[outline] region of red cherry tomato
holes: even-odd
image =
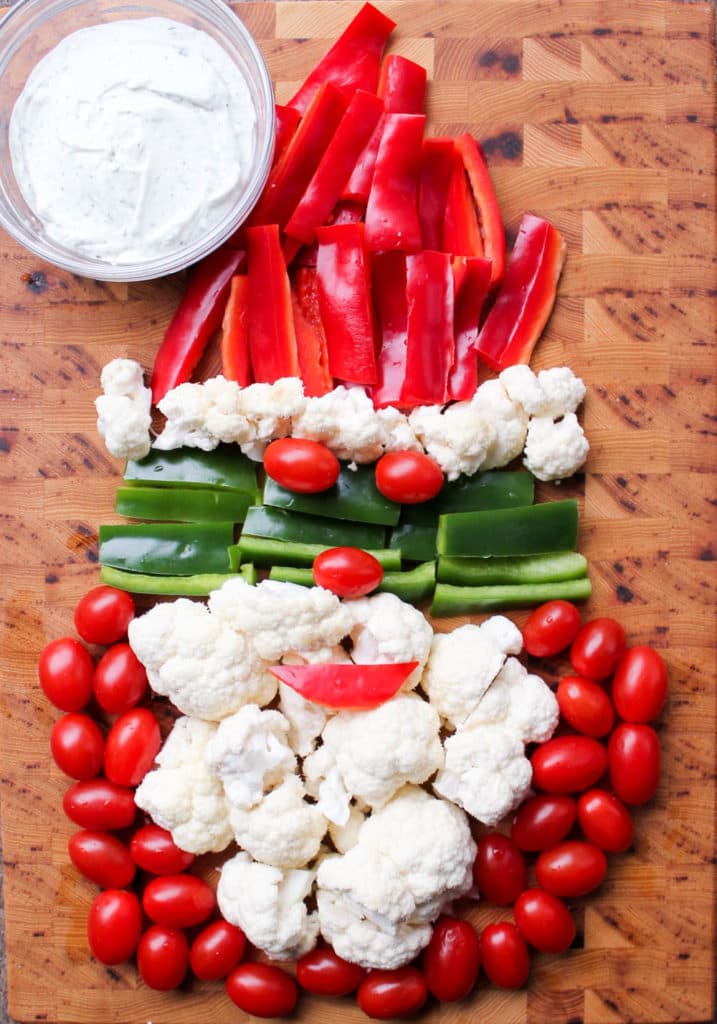
[[[378,460],[375,469],[376,486],[380,493],[390,500],[403,504],[416,504],[428,501],[439,493],[444,483],[443,473],[437,463],[424,453],[412,451],[389,452]]]
[[[297,1003],[298,989],[293,978],[278,967],[262,963],[245,963],[238,966],[229,975],[226,982],[226,990],[230,999],[244,1012],[260,1017],[278,1017],[291,1013]]]
[[[572,644],[570,652],[570,662],[578,675],[597,680],[606,678],[612,674],[626,650],[626,641],[625,632],[621,624],[609,617],[592,619],[580,628]]]
[[[244,953],[246,942],[245,934],[237,927],[224,920],[218,920],[205,927],[194,940],[190,948],[189,961],[193,973],[199,978],[206,981],[222,980],[240,961]]]
[[[359,986],[357,998],[359,1006],[366,1015],[373,1018],[385,1020],[408,1015],[416,1012],[425,1004],[428,994],[426,980],[421,972],[414,967],[405,966],[394,970],[372,970]]]
[[[125,962],[135,953],[142,931],[142,912],[138,897],[131,891],[115,889],[106,889],[95,898],[90,908],[88,919],[88,938],[91,951],[97,960],[109,966]]]
[[[75,627],[82,639],[89,643],[106,645],[115,643],[126,635],[130,621],[134,618],[135,610],[134,600],[129,593],[106,585],[101,585],[92,589],[80,599],[75,609],[74,617]]]
[[[156,923],[176,928],[187,928],[200,924],[210,916],[216,907],[216,900],[214,892],[208,884],[196,876],[187,874],[164,875],[153,879],[145,887],[142,900],[143,908],[148,917]]]
[[[51,731],[50,742],[51,753],[57,765],[66,775],[78,780],[90,779],[97,775],[102,769],[104,754],[104,740],[101,730],[95,721],[87,715],[78,713],[68,713],[56,721]]]
[[[83,828],[104,831],[111,831],[126,828],[134,821],[136,810],[133,790],[115,784],[104,778],[98,778],[74,783],[65,793],[63,799],[63,811],[76,824]]]
[[[647,802],[654,794],[659,783],[661,758],[659,740],[654,730],[650,726],[642,724],[622,723],[615,730],[610,738],[608,746],[609,774],[612,787],[619,798],[627,804],[637,805]]]
[[[536,877],[539,885],[555,895],[565,898],[572,898],[584,895],[599,886],[604,879],[607,869],[607,861],[601,849],[591,843],[571,839],[542,852],[536,860]]]
[[[525,649],[533,656],[542,658],[551,657],[566,649],[575,638],[580,627],[580,613],[576,606],[566,600],[554,600],[545,603],[534,609],[529,616],[523,629],[523,638]]]
[[[366,975],[366,970],[341,958],[331,947],[317,947],[300,958],[297,963],[297,979],[301,987],[307,991],[317,995],[339,997],[349,994],[355,990]]]
[[[667,671],[665,663],[660,654],[648,646],[637,646],[629,649],[618,664],[612,683],[612,695],[616,710],[622,719],[634,723],[645,723],[657,718],[663,708],[667,694]]]
[[[565,721],[580,733],[595,738],[607,735],[614,725],[614,711],[606,691],[595,681],[577,676],[566,676],[560,680],[556,694],[561,713]]]
[[[444,1002],[458,1001],[466,997],[474,987],[480,967],[480,949],[478,936],[475,930],[469,922],[444,915],[435,924],[430,942],[424,953],[423,966],[427,986],[432,995]]]
[[[525,889],[527,880],[527,868],[522,853],[511,839],[499,833],[489,833],[480,837],[477,846],[477,853],[473,868],[473,876],[481,898],[495,905],[504,906],[512,904],[521,892]]]
[[[188,941],[184,933],[178,929],[162,925],[152,925],[141,937],[137,950],[137,966],[144,983],[156,990],[167,991],[178,987],[185,978],[189,964],[189,948]]]
[[[540,951],[547,953],[561,953],[568,949],[575,937],[575,926],[567,906],[553,894],[541,889],[527,889],[517,900],[513,909],[516,925],[528,943]]]
[[[569,735],[552,739],[539,746],[532,755],[533,783],[536,788],[559,794],[582,791],[595,783],[603,774],[607,767],[607,750],[598,741],[589,737]]]
[[[480,938],[480,953],[483,970],[490,981],[500,988],[512,989],[521,987],[527,980],[530,968],[530,960],[528,948],[524,938],[515,926],[507,921],[488,925],[482,932]]]
[[[92,659],[86,648],[78,641],[71,637],[65,637],[50,642],[44,648],[39,658],[38,669],[40,683],[46,697],[54,706],[63,711],[70,712],[78,711],[85,707],[92,697],[92,679],[94,668]]]
[[[335,484],[339,476],[340,466],[338,459],[326,446],[316,441],[297,438],[283,438],[271,442],[267,447],[264,454],[264,469],[268,476],[282,487],[297,493],[319,493],[327,490]]]
[[[73,864],[84,876],[97,885],[103,888],[122,889],[130,885],[135,875],[136,868],[130,856],[127,846],[115,836],[105,832],[84,830],[73,835],[68,842],[68,851]]]
[[[153,713],[145,708],[135,708],[120,715],[112,726],[106,739],[105,752],[105,773],[110,780],[120,785],[137,786],[151,767],[161,746],[161,736],[158,722]]]
[[[626,851],[632,843],[634,831],[631,817],[627,809],[617,797],[605,790],[599,789],[592,789],[580,796],[577,806],[578,821],[583,832],[588,840],[607,852],[616,853]]]
[[[145,695],[147,684],[146,670],[127,643],[118,643],[109,648],[102,657],[95,668],[93,684],[95,698],[102,709],[111,714],[119,714],[130,709],[139,703]]]
[[[567,795],[539,794],[529,800],[519,808],[511,826],[511,837],[519,849],[532,852],[540,851],[558,843],[569,833],[575,822],[576,814],[576,805],[574,799]]]
[[[167,875],[178,874],[186,870],[194,860],[194,854],[183,851],[173,841],[171,833],[154,824],[147,824],[139,829],[133,836],[130,842],[130,853],[135,863],[144,870],[156,875]]]
[[[315,558],[313,565],[313,577],[316,584],[344,598],[356,598],[368,594],[379,586],[383,577],[383,568],[376,558],[365,550],[351,547],[336,547],[324,551]]]

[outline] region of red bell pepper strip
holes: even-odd
[[[221,351],[222,365],[222,374],[226,379],[235,381],[243,387],[251,382],[247,317],[248,307],[248,278],[246,274],[232,276],[230,295],[226,306],[222,323]]]
[[[292,107],[276,104],[275,109],[275,146],[272,167],[278,162],[296,131],[301,117],[299,111]]]
[[[248,317],[249,345],[254,381],[272,383],[282,377],[300,375],[291,302],[290,284],[283,257],[277,224],[247,228],[248,284]]]
[[[399,55],[391,54],[384,58],[381,68],[377,95],[382,99],[385,113],[420,114],[424,112],[424,106],[427,74],[425,68]],[[344,197],[361,203],[365,206],[369,195],[385,121],[383,116],[377,125],[359,157],[343,193]]]
[[[380,345],[377,361],[377,385],[372,389],[371,396],[376,408],[400,404],[406,369],[407,320],[408,315],[406,297],[406,254],[396,251],[375,254],[372,261],[372,292],[380,328]]]
[[[559,232],[547,220],[526,213],[522,220],[501,288],[478,336],[477,348],[479,356],[489,367],[498,372],[507,367],[519,363],[528,363],[534,347],[543,331],[554,305],[558,281],[565,257],[565,244]]]
[[[270,667],[270,671],[278,679],[312,702],[338,709],[368,709],[376,707],[391,699],[418,665],[417,661],[403,663],[365,664],[342,663],[328,664],[284,665]]]
[[[503,279],[505,271],[505,252],[506,248],[504,228],[497,200],[486,162],[480,146],[470,134],[465,133],[455,138],[455,144],[462,157],[479,220],[484,256],[492,261],[491,282],[491,291],[495,292]]]
[[[408,306],[406,371],[401,400],[404,405],[440,404],[446,400],[448,378],[454,359],[454,286],[450,254],[424,251],[408,256],[406,261],[407,271],[406,294]]]
[[[484,252],[477,212],[469,186],[460,152],[456,151],[449,187],[446,206],[442,250],[457,256],[478,257],[483,256]]]
[[[155,358],[151,382],[153,403],[157,404],[169,390],[189,380],[212,334],[220,327],[232,277],[244,265],[246,254],[242,251],[224,247],[210,254],[194,267],[189,276],[183,296],[165,333]]]
[[[364,146],[377,124],[382,113],[382,103],[375,95],[361,90],[356,90],[343,117],[325,151],[313,176],[285,228],[287,234],[308,244],[315,238],[316,228],[325,223],[338,200]]]
[[[454,307],[454,336],[455,358],[449,376],[446,396],[449,400],[464,401],[472,398],[478,386],[477,345],[480,313],[490,285],[491,271],[491,261],[481,258],[459,258],[453,260],[452,266],[455,290]]]
[[[369,257],[365,245],[365,232],[363,223],[346,223],[321,227],[317,232],[319,244],[317,262],[317,277],[320,313],[326,335],[329,357],[329,369],[332,376],[342,381],[371,385],[376,384],[375,340],[371,297]]]
[[[335,133],[348,105],[348,97],[334,86],[327,84],[319,87],[309,107],[279,160],[272,170],[262,195],[249,220],[250,225],[277,223],[283,229],[297,205],[316,170],[325,151]]]
[[[320,396],[332,390],[333,382],[328,367],[328,352],[326,338],[321,320],[319,308],[317,277],[315,268],[301,267],[294,273],[292,283],[292,306],[301,378],[303,381],[305,394],[309,396]]]
[[[443,252],[443,238],[449,189],[453,173],[455,149],[453,140],[448,138],[426,138],[423,143],[419,189],[418,212],[421,229],[423,248]]]
[[[396,23],[371,4],[366,2],[331,48],[309,75],[288,104],[304,115],[320,84],[329,82],[350,92],[358,88],[375,93],[379,77],[381,57],[387,41]]]
[[[417,208],[418,188],[420,173],[423,132],[425,121],[425,115],[388,114],[386,118],[366,211],[366,242],[371,251],[395,249],[416,252],[421,248],[421,233]]]
[[[330,224],[356,223],[362,221],[364,214],[364,209],[360,204],[352,202],[348,200],[340,200],[336,205],[331,215]]]

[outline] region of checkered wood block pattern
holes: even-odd
[[[568,241],[568,256],[555,312],[537,352],[538,366],[568,363],[590,383],[583,417],[593,447],[584,477],[560,490],[582,500],[581,548],[590,559],[594,593],[588,611],[618,615],[633,642],[654,644],[670,662],[670,699],[661,728],[665,779],[654,802],[637,812],[635,850],[611,860],[608,879],[594,898],[575,902],[579,934],[575,947],[564,957],[535,956],[529,988],[511,994],[481,985],[466,1004],[431,1006],[421,1019],[430,1024],[589,1024],[703,1022],[713,1017],[715,720],[715,354],[714,23],[711,5],[619,0],[378,0],[398,24],[391,48],[427,66],[429,131],[435,135],[471,130],[485,147],[511,240],[526,209],[553,219]],[[67,863],[66,842],[71,830],[59,811],[65,782],[49,760],[47,741],[53,717],[36,686],[35,657],[46,639],[70,632],[73,603],[97,578],[96,526],[110,519],[118,470],[95,436],[93,402],[102,365],[115,355],[139,358],[147,368],[182,288],[179,278],[131,286],[84,281],[44,265],[2,236],[0,243],[0,338],[3,372],[0,393],[0,472],[3,500],[0,746],[10,1012],[21,1021],[198,1024],[233,1019],[220,986],[198,985],[178,994],[162,995],[139,985],[133,967],[104,968],[88,959],[84,923],[93,892]],[[257,37],[274,77],[278,101],[285,100],[358,8],[358,3],[312,1],[237,3],[236,10]],[[365,1020],[350,1001],[303,1002],[296,1019],[317,1024]],[[463,908],[479,926],[508,915],[479,905]],[[216,352],[203,363],[205,373],[217,369]]]

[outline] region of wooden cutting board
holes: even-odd
[[[664,752],[663,781],[655,801],[637,812],[634,851],[610,859],[609,877],[594,898],[575,902],[579,941],[564,957],[535,956],[528,990],[503,994],[482,984],[466,1004],[430,1006],[421,1020],[446,1024],[518,1024],[708,1021],[713,1016],[715,723],[715,358],[714,24],[712,6],[644,0],[442,0],[378,0],[398,24],[392,48],[426,65],[431,79],[428,106],[432,134],[475,132],[487,153],[511,239],[526,209],[551,218],[567,238],[569,255],[554,316],[539,348],[538,365],[570,364],[590,385],[583,416],[592,447],[585,480],[560,493],[579,493],[583,507],[580,547],[590,559],[594,593],[588,612],[617,615],[633,643],[655,644],[670,663],[670,700],[659,726]],[[66,781],[49,761],[48,737],[55,714],[40,695],[34,666],[44,642],[71,631],[74,602],[97,580],[97,526],[110,518],[119,465],[107,456],[95,432],[93,404],[101,366],[115,355],[139,358],[147,368],[181,291],[180,279],[127,286],[84,281],[45,265],[2,236],[0,240],[0,340],[2,347],[0,450],[3,508],[0,736],[3,844],[10,1014],[20,1021],[193,1024],[244,1019],[216,985],[195,985],[178,994],[163,995],[144,988],[132,967],[106,969],[88,958],[84,922],[95,889],[76,875],[65,854],[70,827],[59,808]],[[278,101],[285,100],[357,9],[358,3],[318,2],[241,3],[236,8],[260,42],[274,76]],[[323,1024],[366,1020],[351,1001],[303,1001],[295,1019]],[[478,905],[470,915],[478,925],[509,916]]]

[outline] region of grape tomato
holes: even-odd
[[[175,928],[188,928],[202,923],[212,914],[216,906],[216,897],[210,886],[197,876],[186,874],[163,875],[152,879],[145,888],[142,899],[143,908],[148,917],[156,923]]]
[[[581,734],[595,738],[603,737],[611,731],[615,718],[613,707],[609,697],[603,688],[595,681],[578,676],[566,676],[560,680],[556,694],[561,714],[564,720]]]
[[[536,788],[557,794],[566,794],[581,791],[595,784],[607,769],[608,757],[606,748],[596,740],[590,737],[569,735],[554,738],[542,744],[536,749],[531,758],[533,769],[533,784]]]
[[[554,845],[562,840],[571,831],[576,819],[576,802],[570,795],[540,794],[531,798],[518,809],[511,827],[511,837],[520,850],[537,852]]]
[[[579,825],[588,840],[607,852],[615,853],[624,852],[632,845],[634,830],[632,820],[626,807],[614,794],[602,789],[592,789],[580,796],[577,805],[577,814]]]
[[[516,925],[528,943],[541,952],[557,954],[569,949],[575,937],[575,925],[566,904],[553,894],[542,889],[530,889],[521,894],[515,904],[513,910]]]
[[[473,876],[481,898],[494,905],[505,906],[512,904],[525,888],[527,879],[527,868],[525,860],[519,848],[510,838],[496,832],[483,835],[478,839],[477,852],[473,868]]]
[[[485,926],[480,936],[480,952],[483,971],[491,982],[499,988],[513,989],[521,987],[527,980],[530,969],[530,956],[526,942],[518,929],[511,922],[499,922]]]
[[[307,991],[317,995],[340,997],[349,994],[355,990],[366,975],[366,970],[362,967],[344,960],[329,946],[320,946],[302,956],[297,963],[297,979],[301,987]]]
[[[108,645],[120,640],[126,635],[129,624],[134,617],[135,611],[134,601],[130,593],[105,585],[99,585],[91,590],[81,598],[75,609],[74,617],[75,627],[80,637],[88,643]]]
[[[276,1017],[290,1014],[296,1005],[298,994],[297,985],[291,976],[276,966],[262,963],[245,963],[238,966],[229,975],[226,982],[226,990],[230,999],[244,1012],[260,1017]]]
[[[130,885],[134,878],[136,869],[125,843],[110,833],[90,830],[84,830],[73,835],[68,842],[68,849],[71,861],[80,873],[95,884],[103,888],[123,889]]]
[[[603,851],[591,843],[578,840],[569,840],[561,843],[539,854],[536,864],[536,877],[540,886],[557,896],[565,898],[575,898],[586,894],[602,883],[607,870],[607,862]]]
[[[336,483],[340,470],[339,460],[325,445],[312,440],[296,438],[281,438],[270,443],[264,453],[264,469],[268,476],[281,486],[296,493],[319,493],[329,489]]]
[[[156,875],[167,875],[178,874],[186,870],[194,860],[195,854],[181,850],[174,842],[171,833],[155,824],[146,824],[136,831],[130,842],[130,853],[135,863],[144,870]]]
[[[369,1017],[386,1020],[415,1013],[424,1005],[428,995],[426,979],[416,967],[406,966],[392,970],[372,970],[358,988],[358,1003],[363,1012]]]
[[[93,686],[95,698],[102,709],[111,714],[119,714],[129,710],[142,700],[147,690],[148,682],[145,668],[134,653],[128,643],[117,643],[108,649],[100,659],[94,671]]]
[[[123,786],[137,786],[151,767],[161,746],[161,738],[159,725],[155,716],[148,708],[135,708],[121,714],[110,728],[105,745],[105,773],[111,781]]]
[[[525,649],[533,656],[542,658],[551,657],[566,649],[573,641],[580,627],[580,613],[576,606],[566,600],[554,600],[545,603],[534,609],[529,616],[523,628],[523,638]]]
[[[423,967],[427,985],[432,995],[444,1002],[458,1001],[466,997],[475,986],[480,966],[480,947],[478,935],[469,922],[448,916],[441,916],[434,926],[430,942],[424,952]]]
[[[41,687],[48,700],[58,709],[67,712],[80,711],[88,704],[92,696],[93,661],[87,649],[77,640],[71,637],[64,637],[52,641],[46,645],[41,653],[38,664],[38,671]]]
[[[616,794],[623,802],[633,805],[643,804],[652,798],[659,784],[661,755],[659,741],[656,733],[650,726],[643,724],[621,723],[611,735],[608,746],[609,772],[610,782]]]
[[[205,927],[194,940],[190,948],[189,961],[193,973],[202,980],[213,981],[225,978],[241,959],[246,948],[246,938],[242,930],[224,920],[217,920]]]
[[[377,559],[367,551],[352,547],[334,547],[321,552],[315,559],[313,565],[313,578],[316,584],[343,598],[356,598],[369,594],[379,586],[383,577],[383,568]]]
[[[155,924],[149,927],[141,937],[137,950],[137,965],[141,978],[150,988],[161,991],[168,991],[176,988],[184,981],[189,965],[189,945],[186,935],[181,930],[168,926]]]
[[[667,669],[664,661],[658,652],[647,646],[636,646],[628,650],[619,662],[612,683],[612,698],[619,716],[626,721],[634,723],[646,723],[658,717],[664,705],[667,695]]]
[[[142,910],[137,896],[132,892],[122,889],[106,889],[94,899],[89,911],[87,928],[90,948],[97,960],[106,965],[115,965],[129,960],[136,950],[142,931]]]
[[[570,651],[570,660],[576,674],[595,680],[605,679],[612,674],[626,650],[626,638],[624,628],[614,619],[607,617],[591,619],[581,627],[572,643]]]
[[[60,769],[71,778],[78,780],[85,780],[93,778],[101,772],[104,758],[104,740],[101,730],[95,721],[86,714],[76,713],[69,713],[64,715],[55,722],[51,731],[50,747],[53,758]]]
[[[98,778],[76,782],[65,793],[63,799],[63,811],[76,824],[83,828],[104,831],[112,831],[126,828],[133,823],[136,812],[134,793],[131,789],[117,785],[109,780]]]
[[[413,451],[389,452],[381,457],[376,464],[375,471],[376,486],[380,493],[390,500],[403,504],[416,504],[428,501],[435,497],[441,490],[444,482],[443,472],[436,462],[424,453]]]

